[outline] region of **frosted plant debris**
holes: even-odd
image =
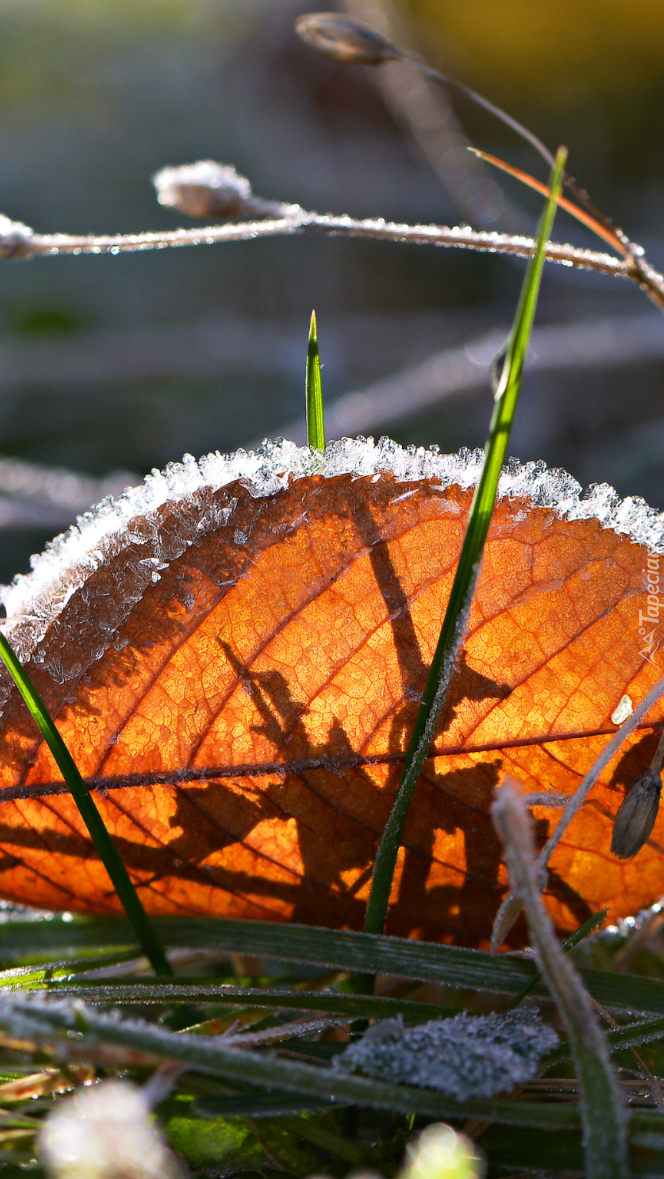
[[[555,1030],[543,1022],[536,1010],[519,1009],[509,1013],[478,1016],[463,1012],[454,1018],[431,1021],[407,1029],[400,1018],[385,1020],[373,1025],[361,1040],[354,1042],[334,1060],[334,1066],[362,1073],[379,1080],[437,1090],[462,1102],[472,1097],[490,1098],[500,1092],[511,1092],[534,1077],[541,1057],[558,1045],[559,1039]]]
[[[216,492],[238,481],[255,498],[275,495],[292,481],[313,475],[329,478],[344,475],[373,480],[386,472],[402,483],[430,478],[443,490],[455,484],[466,490],[476,485],[484,459],[483,451],[463,448],[455,455],[440,454],[437,448],[402,447],[385,437],[377,441],[360,437],[331,442],[323,455],[282,439],[264,442],[256,451],[208,454],[197,461],[191,454],[159,471],[155,469],[141,485],[107,499],[80,517],[74,526],[51,542],[42,554],[32,558],[33,571],[1,589],[1,597],[8,614],[3,630],[21,660],[41,658],[36,648],[67,603],[96,571],[131,546],[139,547],[131,586],[123,585],[115,595],[90,603],[96,642],[93,658],[101,657],[132,608],[164,567],[211,530],[227,524],[234,510],[233,501],[222,507],[214,498]],[[664,555],[664,517],[638,498],[629,497],[622,501],[606,483],[584,490],[563,470],[549,470],[543,462],[522,464],[511,458],[505,466],[498,487],[498,497],[520,498],[568,519],[592,519]],[[51,657],[48,664],[51,674],[62,682],[79,676],[84,669],[67,660],[64,652],[61,666]],[[160,531],[165,514],[177,520],[177,534],[165,545]]]

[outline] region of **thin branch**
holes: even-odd
[[[315,13],[302,16],[296,21],[295,28],[299,36],[314,49],[337,61],[374,66],[398,63],[408,63],[422,75],[445,88],[462,94],[486,110],[531,145],[549,165],[553,165],[553,154],[535,134],[505,111],[463,83],[434,68],[362,21],[338,16],[334,13]],[[611,219],[594,205],[586,190],[578,185],[574,177],[565,172],[563,180],[564,185],[586,209],[627,252],[634,278],[657,304],[664,311],[661,278],[649,263],[641,246],[631,241],[623,231],[614,225]]]
[[[545,871],[551,856],[575,815],[584,803],[590,791],[623,742],[638,726],[641,721],[658,700],[664,695],[664,680],[660,680],[651,690],[630,716],[617,731],[593,765],[570,800],[554,831],[541,851],[538,862],[538,871],[541,878]]]
[[[454,227],[388,222],[381,218],[355,219],[346,215],[321,214],[294,206],[284,206],[284,216],[261,220],[137,234],[93,235],[40,234],[0,217],[0,258],[15,260],[46,256],[137,252],[146,250],[194,246],[310,232],[385,241],[453,247],[530,258],[537,244],[533,237],[472,230],[467,227]],[[643,284],[632,263],[608,254],[577,248],[569,244],[548,242],[545,253],[548,261],[618,277],[626,277]],[[664,307],[664,277],[653,272],[651,279]]]

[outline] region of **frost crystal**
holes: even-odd
[[[212,453],[196,461],[191,455],[147,476],[144,483],[115,498],[109,497],[79,518],[75,526],[49,544],[43,554],[32,559],[33,572],[2,589],[2,599],[8,614],[3,630],[21,659],[44,658],[36,649],[71,597],[100,569],[133,545],[138,552],[130,583],[116,587],[116,594],[89,592],[90,630],[96,641],[90,657],[99,659],[157,572],[205,535],[230,522],[237,500],[220,504],[214,497],[221,489],[238,482],[255,498],[275,495],[291,482],[312,475],[328,478],[344,475],[377,480],[385,473],[402,482],[430,479],[443,490],[454,484],[468,490],[476,484],[483,463],[483,451],[462,448],[457,455],[443,455],[435,448],[403,448],[385,437],[378,441],[361,437],[330,443],[324,455],[286,441],[266,442],[254,452],[238,451],[231,455]],[[498,498],[518,498],[566,519],[592,519],[664,555],[664,517],[637,498],[620,499],[608,485],[594,486],[583,493],[579,484],[562,470],[548,470],[543,462],[522,464],[511,458],[503,471],[498,488]],[[63,640],[59,658],[47,656],[48,671],[61,682],[75,678],[87,670],[73,663],[68,644]],[[162,537],[163,520],[167,516],[178,523],[167,544]]]
[[[211,160],[201,160],[193,164],[176,167],[163,167],[152,179],[157,192],[159,203],[168,207],[173,207],[193,217],[218,216],[233,218],[241,212],[245,203],[251,196],[251,184],[246,178],[238,174],[234,167],[221,164]]]
[[[334,1062],[334,1066],[359,1071],[375,1079],[437,1090],[460,1101],[473,1097],[489,1098],[500,1092],[510,1092],[536,1075],[539,1059],[558,1045],[558,1034],[533,1010],[517,1010],[511,1013],[476,1016],[464,1012],[453,1018],[429,1022],[407,1029],[400,1018],[382,1021],[371,1028],[362,1039],[351,1044]]]

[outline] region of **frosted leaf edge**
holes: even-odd
[[[1,628],[23,661],[33,655],[49,626],[92,573],[134,541],[154,541],[155,555],[146,561],[146,581],[159,575],[158,511],[166,505],[184,511],[194,495],[206,489],[213,492],[239,480],[255,498],[276,494],[293,480],[313,475],[329,478],[349,474],[359,478],[391,474],[400,483],[434,478],[443,490],[455,484],[466,490],[476,485],[485,453],[464,448],[455,454],[441,454],[437,448],[403,447],[389,439],[358,438],[329,442],[324,454],[282,439],[267,441],[254,451],[239,450],[229,455],[213,452],[197,460],[190,454],[161,471],[154,469],[139,486],[126,489],[120,496],[105,498],[47,545],[43,553],[31,558],[32,572],[17,576],[9,586],[0,586],[0,596],[8,615]],[[499,480],[498,497],[530,499],[534,507],[548,507],[559,518],[573,520],[592,519],[652,551],[664,554],[664,513],[657,512],[638,496],[621,499],[609,484],[593,485],[586,490],[563,469],[549,469],[543,461],[522,463],[510,458]],[[182,550],[223,521],[214,509],[203,510]],[[113,635],[107,634],[101,648],[107,647]],[[137,585],[137,598],[146,586]]]

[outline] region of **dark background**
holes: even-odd
[[[282,431],[302,410],[306,338],[312,306],[317,312],[327,402],[509,324],[524,270],[521,261],[425,247],[300,237],[120,256],[58,258],[0,264],[0,455],[104,478],[115,471],[113,487],[189,452],[228,451]],[[280,0],[0,0],[0,210],[40,231],[105,232],[173,228],[184,220],[157,205],[149,178],[161,166],[211,158],[237,165],[261,195],[331,212],[532,232],[542,202],[515,182],[495,176],[503,191],[474,203],[465,199],[458,152],[435,172],[376,86],[376,72],[338,65],[311,52],[292,33],[294,18],[311,5]],[[653,0],[500,0],[410,0],[397,13],[420,53],[502,104],[553,146],[569,144],[572,170],[600,204],[664,267],[664,8]],[[659,313],[633,284],[549,265],[545,274],[538,324],[623,323],[626,337],[639,316],[656,345],[645,359],[633,355],[527,374],[511,449],[519,457],[565,467],[583,483],[608,481],[624,495],[639,495],[664,508],[664,319],[658,359]],[[482,446],[492,403],[484,372],[475,389],[390,423],[390,433],[401,443]],[[30,492],[25,481],[18,493],[34,512],[0,511],[0,579],[9,579],[74,512],[65,501],[40,513],[42,491]],[[489,116],[455,99],[455,113],[471,141],[546,179],[543,162]],[[553,237],[605,248],[562,213]],[[0,470],[0,506],[17,494]]]

